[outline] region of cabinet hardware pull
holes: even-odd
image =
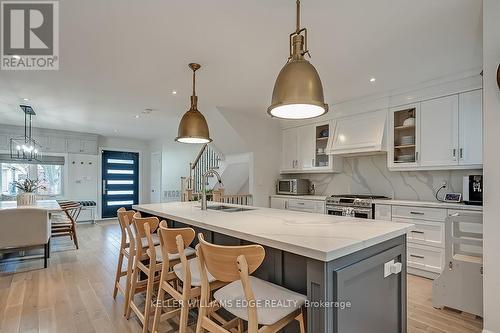
[[[411,211],[410,214],[417,215],[425,215],[425,213],[421,212]]]
[[[456,148],[454,148],[453,151],[453,159],[456,159]]]
[[[451,271],[453,268],[453,263],[451,260],[448,265],[449,270]]]
[[[315,165],[315,160],[313,157],[312,162],[312,167],[316,166]]]
[[[417,152],[419,151],[415,152],[415,161],[418,162],[419,158],[419,152]]]
[[[463,159],[463,148],[460,148],[459,151],[459,158],[462,159]]]
[[[418,231],[414,230],[410,232],[413,232],[411,233],[424,234],[424,232],[422,231]]]
[[[418,255],[410,254],[410,257],[419,258],[419,259],[423,259],[426,257]]]

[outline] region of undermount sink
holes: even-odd
[[[212,210],[217,210],[225,212],[238,212],[249,211],[254,210],[254,208],[250,208],[238,207],[223,205],[211,205],[213,206],[208,206],[207,209]]]

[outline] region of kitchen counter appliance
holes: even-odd
[[[309,194],[310,190],[310,180],[306,179],[292,178],[286,179],[279,179],[277,182],[277,194],[290,195],[305,195]]]
[[[464,177],[463,182],[463,200],[465,204],[470,205],[478,205],[483,206],[483,175],[470,175]]]
[[[391,199],[385,196],[363,195],[332,195],[326,199],[326,213],[329,215],[346,216],[359,218],[374,219],[374,212],[375,208],[374,199]]]

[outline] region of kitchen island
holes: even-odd
[[[221,245],[261,244],[266,249],[266,258],[254,275],[308,296],[307,320],[308,333],[406,332],[406,234],[413,226],[408,224],[288,211],[267,208],[231,205],[210,204],[208,210],[202,211],[198,202],[176,202],[169,203],[134,205],[134,209],[145,215],[156,216],[167,221],[171,227],[189,226],[204,234],[206,240]],[[284,332],[298,332],[298,326],[289,325]]]

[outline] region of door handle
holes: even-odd
[[[102,180],[102,189],[103,195],[105,195],[107,191],[106,186],[106,180]]]

